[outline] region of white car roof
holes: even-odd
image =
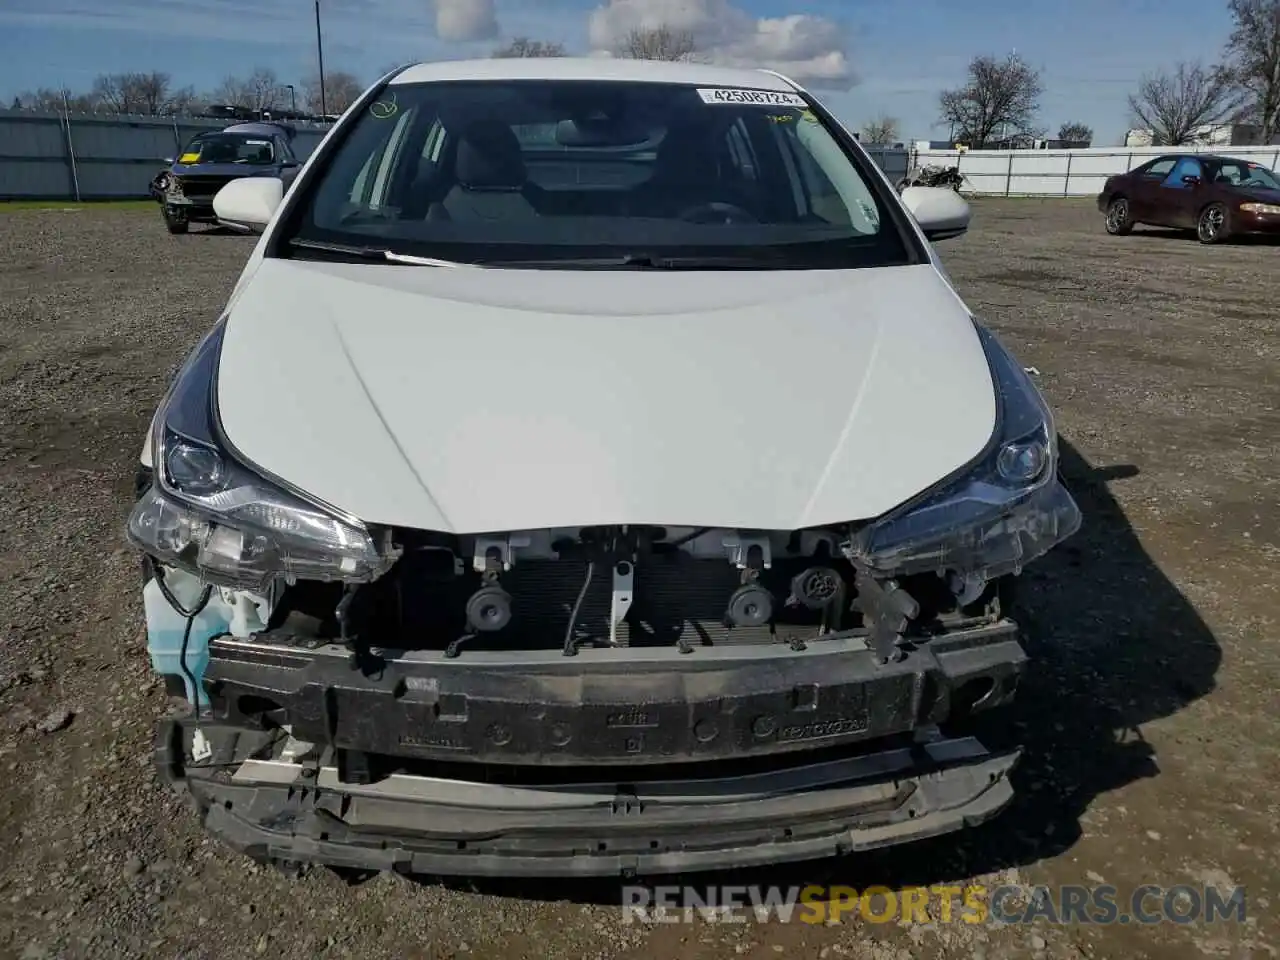
[[[526,79],[533,80],[578,80],[651,82],[795,92],[800,86],[767,70],[742,69],[681,62],[656,61],[606,57],[559,58],[532,57],[528,58],[492,58],[468,60],[424,62],[407,68],[390,82],[394,85],[439,81]]]

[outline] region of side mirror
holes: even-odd
[[[296,159],[286,159],[281,162],[282,168],[289,169],[300,167],[300,162]]]
[[[913,216],[929,240],[936,241],[958,237],[967,231],[971,216],[970,205],[951,187],[937,187],[907,186],[900,194],[903,203]]]
[[[262,233],[271,221],[283,198],[284,186],[283,181],[274,177],[246,177],[230,181],[218,191],[213,200],[213,208],[219,223],[230,228],[255,233]]]
[[[162,162],[167,165],[171,166],[175,163],[175,158],[171,157],[163,158]]]
[[[1198,186],[1201,182],[1201,178],[1196,175],[1185,175],[1181,178],[1183,183],[1189,186]]]

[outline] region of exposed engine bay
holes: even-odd
[[[866,634],[886,659],[902,635],[923,637],[948,627],[978,622],[1000,613],[997,591],[989,585],[928,573],[893,581],[876,580],[858,570],[842,552],[840,532],[751,533],[700,528],[617,527],[525,531],[506,535],[457,537],[413,532],[397,536],[399,558],[388,574],[370,584],[298,582],[281,590],[270,614],[269,627],[360,646],[375,638],[378,647],[405,650],[443,650],[450,659],[471,651],[543,651],[558,647],[566,657],[597,647],[675,647],[688,654],[703,646],[783,643],[799,649],[828,635]]]
[[[849,559],[836,530],[779,534],[648,526],[531,531],[500,537],[392,533],[397,559],[385,575],[364,584],[277,579],[270,597],[224,587],[202,589],[214,613],[199,639],[200,709],[159,727],[154,754],[162,776],[189,797],[209,831],[252,858],[290,870],[303,860],[369,869],[490,875],[663,873],[735,862],[766,846],[789,856],[838,854],[982,822],[1007,804],[1017,750],[992,752],[964,732],[963,719],[1011,700],[1026,658],[1003,608],[1012,576],[986,583],[929,573],[878,579]],[[169,567],[160,579],[191,575]]]

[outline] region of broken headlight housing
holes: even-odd
[[[953,573],[969,581],[989,581],[1020,569],[1078,530],[1081,520],[1079,509],[1057,477],[1057,434],[1051,412],[1028,374],[988,330],[975,324],[989,363],[997,398],[997,428],[992,442],[979,460],[914,500],[854,532],[845,549],[851,560],[875,573],[890,576],[930,571]]]
[[[277,578],[360,582],[378,578],[395,562],[390,550],[382,550],[366,526],[269,478],[236,459],[218,428],[216,413],[216,372],[224,325],[220,322],[190,355],[161,406],[152,428],[153,484],[131,511],[126,532],[132,543],[158,560],[185,569],[209,583],[258,591]]]

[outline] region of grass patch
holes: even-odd
[[[30,210],[90,210],[98,209],[121,210],[154,210],[157,202],[147,199],[141,200],[131,199],[129,200],[113,200],[77,202],[70,200],[0,200],[0,212]]]

